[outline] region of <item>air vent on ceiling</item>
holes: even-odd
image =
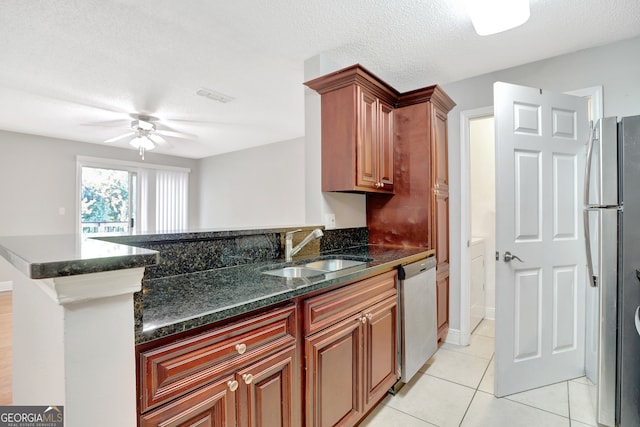
[[[199,88],[196,92],[197,95],[205,97],[209,99],[217,101],[223,103],[227,103],[233,101],[235,98],[232,97],[213,90],[204,88]]]

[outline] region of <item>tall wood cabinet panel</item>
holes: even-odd
[[[436,274],[438,333],[439,340],[444,340],[448,331],[449,318],[449,206],[448,153],[447,114],[456,105],[439,86],[433,86],[400,95],[395,108],[395,161],[394,196],[390,198],[372,194],[367,194],[367,223],[369,230],[369,243],[419,247],[435,249],[437,262]]]
[[[448,333],[449,321],[449,196],[448,161],[447,113],[432,104],[430,108],[432,127],[431,144],[433,157],[432,180],[433,184],[432,201],[432,230],[437,261],[436,276],[438,337],[442,342]]]
[[[394,101],[398,93],[358,64],[305,83],[304,84],[321,94],[322,169],[322,191],[369,192],[393,194],[394,188],[394,137]]]

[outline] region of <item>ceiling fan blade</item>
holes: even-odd
[[[127,137],[133,136],[137,133],[133,132],[128,132],[128,133],[111,138],[104,141],[105,143],[109,143],[117,141],[123,139]]]
[[[179,132],[167,130],[157,130],[156,133],[162,135],[177,138],[186,139],[190,139],[195,138],[195,135],[183,132]]]
[[[165,147],[169,145],[167,141],[159,135],[153,133],[148,135],[148,138],[152,140],[153,142],[159,146],[165,146]]]
[[[106,127],[126,127],[130,124],[131,120],[123,119],[117,119],[115,120],[110,120],[106,121],[94,122],[82,123],[83,126]]]

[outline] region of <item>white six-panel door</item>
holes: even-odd
[[[496,248],[500,258],[496,261],[496,315],[495,396],[503,396],[584,375],[584,349],[585,260],[582,233],[582,197],[585,143],[588,129],[586,99],[503,83],[496,83],[494,87],[496,142]],[[504,260],[506,251],[522,259]]]

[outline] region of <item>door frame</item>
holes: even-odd
[[[479,108],[460,111],[460,239],[460,325],[459,338],[456,344],[468,346],[471,332],[470,327],[470,268],[471,258],[470,254],[471,226],[470,203],[470,135],[469,128],[471,120],[494,115],[494,107],[493,105]],[[591,96],[590,113],[593,121],[603,117],[603,85],[563,92],[566,94],[586,97]],[[488,318],[495,319],[495,299],[494,301],[494,310],[484,312]]]
[[[461,268],[460,277],[461,288],[460,297],[460,326],[459,345],[468,345],[471,333],[470,328],[470,265],[471,261],[470,250],[471,237],[470,192],[470,120],[481,118],[495,115],[493,105],[476,109],[460,111],[460,139],[461,203],[461,209],[460,246],[461,250],[460,257]]]

